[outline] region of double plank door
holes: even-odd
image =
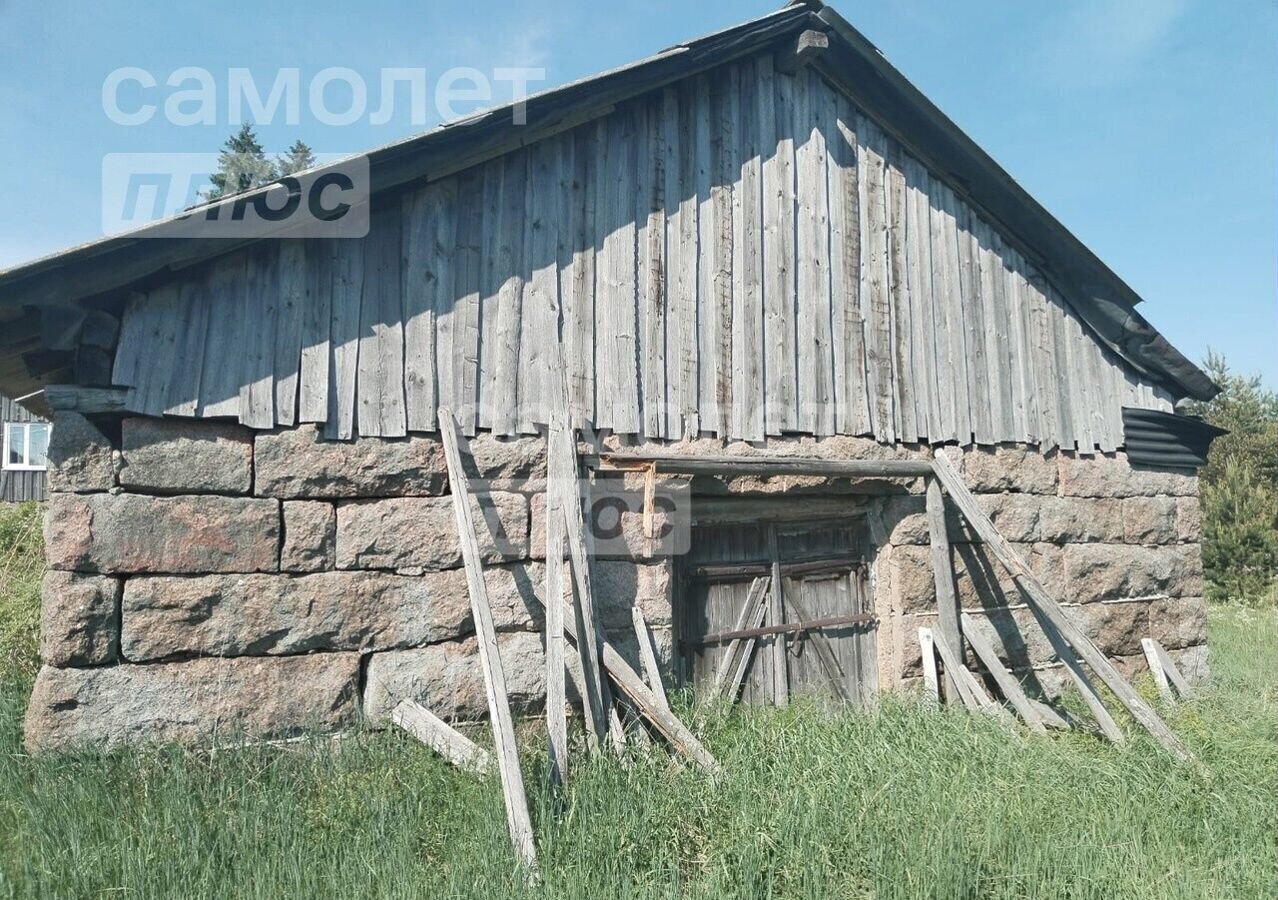
[[[693,529],[691,548],[683,563],[683,602],[681,633],[684,669],[699,697],[721,696],[738,697],[748,703],[785,703],[790,697],[807,696],[862,705],[877,695],[877,631],[865,562],[867,541],[863,519],[829,523],[805,524],[763,522],[730,526],[704,526]]]

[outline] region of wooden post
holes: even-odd
[[[1168,702],[1176,702],[1172,689],[1173,685],[1182,698],[1192,695],[1192,689],[1159,641],[1151,638],[1145,638],[1141,640],[1142,649],[1161,696]]]
[[[948,493],[987,546],[992,550],[1025,593],[1032,607],[1051,623],[1118,698],[1136,720],[1181,760],[1191,761],[1193,757],[1177,736],[1127,682],[1102,652],[1046,591],[1023,560],[997,530],[972,497],[955,468],[942,451],[938,450],[934,458],[934,470]]]
[[[1096,721],[1102,733],[1107,739],[1116,744],[1123,743],[1125,739],[1122,731],[1105,706],[1098,692],[1087,674],[1082,667],[1074,650],[1064,639],[1051,621],[1036,608],[1032,608],[1035,617],[1048,639],[1057,657],[1063,664]]]
[[[470,505],[472,496],[461,460],[458,425],[450,409],[440,407],[438,417],[475,628],[479,656],[487,693],[498,767],[503,789],[508,826],[516,852],[529,869],[535,871],[537,862],[532,830],[501,659],[483,574],[481,556]]]
[[[639,657],[644,676],[650,689],[661,706],[668,711],[670,708],[661,675],[651,634],[640,608],[636,604],[632,609],[632,618],[638,644]]]
[[[400,702],[392,711],[391,718],[394,723],[461,769],[478,774],[485,774],[491,769],[491,756],[482,748],[475,744],[424,707],[409,698]]]
[[[555,492],[548,490],[546,498],[546,556],[545,593],[547,600],[545,621],[546,633],[546,710],[549,750],[549,777],[552,784],[562,784],[566,781],[568,769],[568,746],[566,712],[565,657],[563,619],[564,515]]]
[[[777,626],[784,624],[784,593],[780,568],[778,544],[775,527],[769,528],[769,551],[771,559],[771,589],[769,597],[768,616],[770,624]],[[785,633],[778,633],[772,639],[771,650],[773,701],[780,706],[788,705],[789,698],[787,662],[787,639]]]
[[[940,688],[936,660],[936,654],[933,637],[933,631],[929,628],[924,627],[919,629],[919,641],[922,660],[923,675],[928,694],[938,703],[940,702]]]
[[[934,632],[933,637],[934,645],[954,686],[955,696],[961,700],[970,711],[977,712],[983,710],[983,705],[980,699],[972,689],[972,684],[962,675],[965,668],[961,660],[949,645],[943,634]]]
[[[939,633],[956,653],[961,653],[963,644],[959,615],[959,609],[954,580],[953,564],[941,487],[936,478],[928,478],[926,492],[926,510],[929,528],[931,558],[933,567],[939,617],[938,626]],[[952,704],[956,699],[956,683],[949,675],[947,666],[944,683],[946,700]]]
[[[1004,695],[1021,716],[1029,728],[1038,733],[1045,733],[1046,729],[1038,712],[1031,704],[1020,683],[1004,666],[992,646],[985,637],[974,625],[969,615],[965,613],[961,616],[964,627],[964,633],[977,656],[989,671]]]

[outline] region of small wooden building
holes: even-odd
[[[468,436],[485,495],[487,578],[512,700],[529,708],[543,702],[544,434],[566,376],[566,405],[592,469],[600,516],[594,574],[599,620],[620,646],[633,648],[630,609],[638,605],[654,630],[666,679],[705,691],[725,651],[714,636],[741,626],[756,576],[767,571],[785,587],[766,604],[770,624],[831,622],[761,637],[743,690],[746,699],[774,703],[807,691],[861,702],[919,681],[918,629],[937,618],[921,483],[917,479],[737,474],[640,474],[660,454],[922,461],[947,444],[985,511],[1121,670],[1141,668],[1140,638],[1155,635],[1193,675],[1206,669],[1196,474],[1207,437],[1174,404],[1218,389],[1136,310],[1141,299],[922,95],[834,10],[809,1],[529,100],[523,126],[503,107],[369,153],[372,226],[364,239],[203,241],[166,237],[162,224],[0,273],[0,388],[43,394],[55,420],[41,670],[27,721],[34,746],[348,726],[359,712],[378,723],[397,699],[413,696],[446,717],[486,711],[437,426],[437,408],[451,408]],[[1052,695],[1064,675],[1010,579],[958,521],[949,526],[960,601],[1014,671]],[[666,496],[658,526],[628,496]],[[820,630],[836,651],[838,676],[809,644]]]
[[[47,467],[47,451],[51,427],[48,421],[37,416],[5,395],[0,394],[0,425],[3,443],[3,456],[0,462],[0,503],[20,503],[46,500],[45,472]]]

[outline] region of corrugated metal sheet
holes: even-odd
[[[1126,450],[1131,463],[1139,465],[1182,468],[1198,468],[1204,465],[1212,441],[1228,431],[1210,425],[1195,417],[1151,410],[1126,407],[1122,409]]]

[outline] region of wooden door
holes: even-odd
[[[876,630],[864,559],[866,542],[864,522],[858,521],[802,525],[765,523],[693,529],[692,546],[683,566],[684,585],[681,635],[685,673],[700,696],[710,696],[717,681],[736,673],[742,657],[730,657],[735,643],[738,655],[750,651],[738,693],[748,703],[778,702],[773,672],[776,644],[783,644],[786,693],[863,704],[877,694]],[[782,621],[774,621],[766,614],[771,605],[759,589],[781,592]],[[754,605],[746,609],[755,582]]]

